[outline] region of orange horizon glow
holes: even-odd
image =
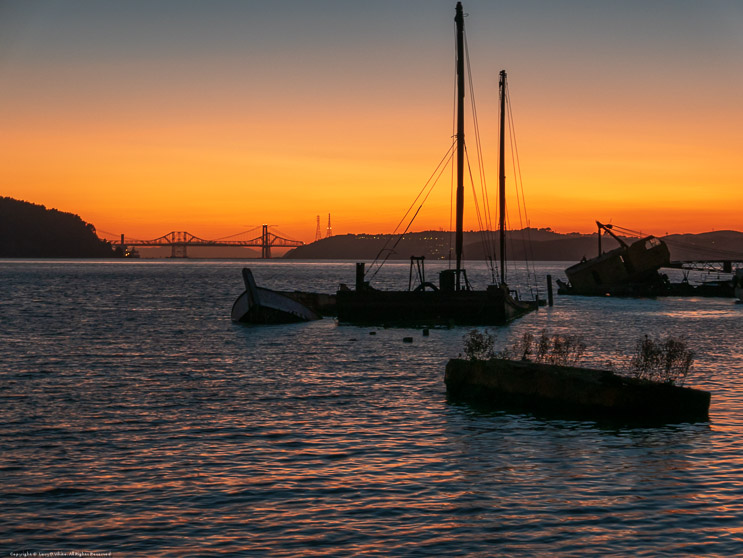
[[[289,238],[310,242],[315,238],[317,214],[324,235],[329,212],[334,233],[391,233],[447,149],[452,135],[450,35],[454,3],[401,13],[407,34],[384,34],[384,27],[360,27],[353,6],[333,12],[352,28],[336,39],[297,20],[291,35],[246,34],[242,28],[222,44],[212,35],[214,54],[192,46],[187,32],[171,45],[161,37],[169,19],[158,21],[145,54],[135,52],[123,24],[106,18],[105,3],[84,16],[109,24],[115,37],[95,50],[98,37],[74,34],[74,19],[55,21],[56,43],[39,32],[0,63],[4,87],[0,89],[1,194],[77,214],[102,232],[147,240],[178,230],[208,239],[225,237],[267,223]],[[738,162],[743,148],[743,81],[734,49],[717,35],[718,66],[704,59],[710,78],[694,82],[682,73],[694,57],[712,56],[685,42],[684,34],[660,36],[650,23],[604,30],[576,27],[575,45],[551,25],[572,25],[570,18],[542,21],[517,3],[501,6],[513,22],[528,16],[539,28],[532,47],[516,50],[518,30],[490,34],[491,26],[505,26],[489,3],[469,0],[472,52],[499,53],[508,65],[528,221],[518,220],[512,179],[516,172],[509,167],[509,229],[548,227],[557,232],[594,233],[596,219],[654,235],[743,229],[743,166]],[[491,201],[497,181],[495,129],[497,78],[490,59],[472,59]],[[410,230],[452,230],[450,174],[447,170]],[[478,230],[469,184],[465,204],[465,230]],[[256,24],[278,25],[270,7],[257,8]],[[474,135],[467,130],[468,152],[474,157]],[[552,49],[560,64],[544,57],[544,49]],[[386,20],[385,9],[364,14]],[[700,13],[681,14],[696,23]],[[190,30],[187,9],[182,25]]]

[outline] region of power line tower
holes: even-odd
[[[322,239],[322,235],[320,223],[320,217],[321,216],[317,215],[317,224],[316,229],[315,242],[320,240]]]
[[[332,237],[333,236],[331,223],[330,212],[328,215],[328,222],[326,234],[326,238]]]

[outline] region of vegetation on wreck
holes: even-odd
[[[511,346],[496,352],[494,336],[487,330],[482,331],[474,329],[464,335],[463,356],[469,360],[486,360],[494,358],[511,360],[530,361],[543,364],[576,367],[586,353],[587,345],[579,335],[548,334],[544,329],[537,338],[530,332],[526,332]],[[619,374],[639,379],[682,386],[692,367],[696,354],[689,346],[685,339],[669,336],[661,340],[645,335],[637,340],[634,352],[629,358],[625,356],[619,357],[617,367],[610,361],[606,367],[613,369]]]

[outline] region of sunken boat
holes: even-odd
[[[505,70],[500,72],[499,87],[500,114],[499,179],[500,282],[496,280],[496,273],[493,273],[493,283],[484,290],[472,290],[463,265],[463,217],[464,213],[465,137],[464,120],[465,72],[464,19],[462,4],[458,2],[456,6],[456,129],[455,140],[450,150],[454,149],[456,156],[456,225],[455,242],[456,268],[440,271],[438,285],[425,281],[423,270],[423,257],[411,257],[411,277],[414,263],[417,267],[419,280],[415,286],[409,281],[408,290],[390,291],[375,289],[366,278],[365,264],[357,263],[355,289],[341,288],[336,295],[337,313],[339,322],[393,325],[453,325],[495,325],[504,324],[538,308],[538,300],[520,300],[517,293],[509,288],[506,281],[505,144],[504,137],[507,95]]]
[[[647,236],[629,244],[613,232],[613,226],[596,221],[599,231],[598,237],[599,255],[593,258],[586,259],[566,269],[565,273],[568,279],[568,284],[558,280],[558,293],[591,296],[658,296],[669,293],[668,277],[658,272],[661,268],[670,266],[670,252],[664,241],[653,236]],[[621,246],[603,253],[601,244],[602,232],[614,238]]]
[[[235,322],[257,324],[281,324],[303,322],[321,319],[322,314],[309,306],[297,300],[298,296],[294,297],[287,293],[283,293],[266,288],[257,286],[251,270],[243,267],[242,274],[245,285],[245,291],[235,300],[231,312],[231,319]]]

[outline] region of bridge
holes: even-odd
[[[171,246],[171,258],[187,258],[187,247],[261,247],[261,258],[266,259],[271,258],[271,247],[284,248],[297,247],[305,244],[301,241],[288,239],[277,235],[269,231],[269,225],[264,225],[255,228],[218,239],[210,240],[200,238],[188,232],[182,231],[173,231],[155,239],[145,240],[126,238],[123,233],[120,237],[120,241],[114,242],[115,246],[120,246],[125,253],[131,248],[138,247],[160,247]],[[255,233],[261,227],[261,234],[253,238],[239,239],[237,237],[248,237]]]

